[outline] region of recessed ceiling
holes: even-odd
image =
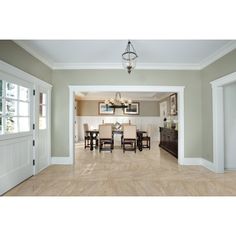
[[[165,92],[122,92],[121,95],[122,98],[130,99],[134,101],[141,101],[139,100],[146,101],[158,101],[172,94],[173,93]],[[79,100],[104,100],[112,98],[115,98],[115,92],[82,92],[84,93],[79,92],[81,93],[76,93],[76,99]]]
[[[127,44],[127,40],[15,40],[16,43],[49,66],[53,69],[122,69],[121,56],[125,49]],[[138,54],[137,69],[201,69],[236,48],[236,40],[131,40]]]

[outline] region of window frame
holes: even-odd
[[[39,94],[39,118],[38,116],[39,120],[39,130],[44,131],[42,130],[47,130],[48,126],[47,120],[48,110],[48,93],[43,91],[40,91]],[[40,118],[44,118],[46,122],[45,125],[47,126],[44,128],[40,128]],[[41,104],[40,99],[40,94],[45,94],[45,103],[43,103],[43,100]],[[46,112],[45,116],[41,115],[43,116],[40,116],[40,106],[42,109],[42,115],[43,113],[43,107],[45,107],[45,114]]]
[[[33,90],[33,86],[29,83],[26,81],[18,80],[18,78],[15,79],[9,75],[3,74],[0,71],[0,79],[2,82],[2,95],[0,98],[2,102],[2,116],[1,114],[2,122],[2,131],[0,131],[0,140],[3,140],[13,138],[26,136],[32,134],[33,130],[32,127],[33,121],[33,117],[32,113],[33,109],[33,98],[32,94]],[[17,103],[17,114],[10,117],[16,117],[17,119],[17,131],[15,132],[9,133],[11,132],[6,132],[6,127],[7,117],[9,117],[6,113],[6,101],[16,101]],[[6,84],[8,83],[12,83],[17,85],[17,98],[11,98],[6,96]],[[29,131],[20,131],[19,122],[19,118],[24,118],[24,117],[29,119]],[[28,104],[28,116],[25,116],[19,115],[19,106],[20,102],[23,102]],[[24,87],[28,89],[29,93],[29,95],[28,100],[24,100],[20,99],[20,87]]]

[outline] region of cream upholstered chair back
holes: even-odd
[[[84,135],[85,137],[87,135],[86,132],[87,131],[89,130],[88,124],[86,122],[84,125],[83,123]]]
[[[136,135],[137,137],[136,132],[137,130],[136,125],[126,125],[122,128],[124,129],[123,132],[123,138],[126,139],[136,139]]]
[[[99,126],[99,138],[102,139],[111,139],[112,137],[112,125],[104,124],[100,125]]]

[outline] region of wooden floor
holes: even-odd
[[[179,166],[176,159],[165,151],[160,149],[156,143],[153,143],[150,151],[146,149],[141,152],[126,152],[124,155],[120,148],[116,147],[112,154],[109,152],[102,152],[100,155],[97,150],[91,151],[88,149],[84,150],[83,146],[76,146],[76,162],[74,166],[53,165],[44,170],[36,176],[32,177],[5,194],[7,196],[209,196],[236,195],[236,172],[227,172],[224,174],[216,174],[200,166]]]

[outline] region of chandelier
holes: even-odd
[[[122,55],[122,59],[124,68],[127,69],[128,73],[130,74],[133,69],[135,68],[136,64],[136,60],[138,57],[138,56],[131,42],[129,40],[128,43],[124,53]]]
[[[132,103],[132,100],[124,98],[121,97],[121,93],[120,92],[116,92],[115,97],[116,98],[110,98],[112,99],[105,100],[106,109],[108,110],[108,108],[113,108],[115,110],[117,108],[122,108],[124,112],[124,109],[130,107]]]

